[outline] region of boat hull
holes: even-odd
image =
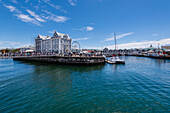
[[[125,64],[125,62],[123,61],[116,61],[116,64]]]
[[[125,64],[125,61],[112,61],[106,60],[107,63],[112,64]]]

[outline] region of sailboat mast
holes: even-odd
[[[116,44],[116,33],[114,33],[115,45],[115,50],[117,56]]]

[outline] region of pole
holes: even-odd
[[[116,41],[116,33],[114,33],[115,45],[115,50],[117,56],[116,44],[117,44]]]

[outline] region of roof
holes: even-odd
[[[53,36],[48,36],[50,35],[44,36],[38,34],[38,37],[44,40],[48,39],[52,39],[50,38],[54,37],[54,34],[56,34],[62,38],[64,38],[65,35],[68,39],[72,39],[67,35],[69,34],[64,34],[54,31],[54,33]]]
[[[64,34],[57,32],[57,34],[63,37],[65,34]]]
[[[47,38],[47,36],[45,36],[39,35],[40,38]]]

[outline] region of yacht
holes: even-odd
[[[125,61],[120,59],[117,52],[116,51],[116,55],[113,55],[111,58],[107,59],[106,60],[107,63],[112,64],[125,64]],[[114,32],[115,42],[115,52],[116,50],[116,34]]]
[[[125,64],[125,61],[120,59],[117,55],[116,57],[112,57],[105,61],[108,63],[111,64]]]

